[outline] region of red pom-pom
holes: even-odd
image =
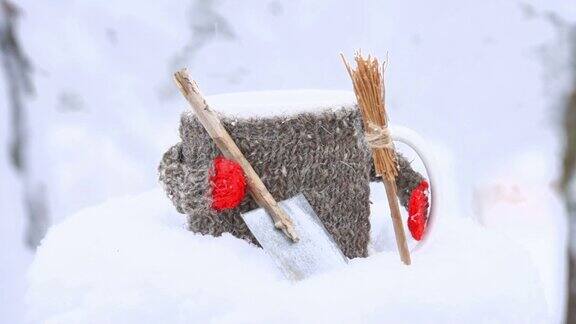
[[[429,209],[428,192],[429,184],[425,179],[412,191],[408,205],[408,211],[409,215],[408,220],[408,227],[413,238],[419,241],[423,236],[425,230],[428,217],[428,207]]]
[[[212,208],[217,211],[220,211],[237,207],[245,196],[246,186],[245,176],[242,169],[238,163],[220,156],[219,156],[214,159],[214,167],[210,179],[212,187]]]

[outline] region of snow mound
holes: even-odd
[[[395,252],[379,252],[368,258],[352,260],[345,268],[315,276],[296,283],[287,282],[263,251],[245,242],[228,235],[217,238],[190,233],[185,228],[184,217],[176,213],[160,189],[135,196],[117,199],[79,212],[50,230],[38,252],[29,274],[28,300],[30,321],[54,323],[265,323],[275,322],[306,323],[324,322],[339,323],[377,322],[412,323],[466,323],[489,322],[516,323],[539,323],[547,320],[546,306],[538,276],[524,251],[502,237],[487,231],[463,218],[441,218],[437,224],[435,238],[413,255],[413,266],[402,266]]]
[[[356,99],[354,93],[350,91],[324,90],[303,89],[301,90],[284,90],[262,91],[229,93],[210,96],[206,99],[211,108],[226,116],[232,116],[240,118],[286,116],[291,116],[305,112],[311,112],[336,109],[343,107],[353,107],[356,103]]]

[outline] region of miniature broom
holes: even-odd
[[[411,262],[410,253],[408,248],[396,193],[396,178],[398,174],[396,156],[393,143],[388,130],[388,120],[384,98],[385,93],[381,67],[377,59],[370,56],[366,59],[362,57],[360,52],[356,52],[354,57],[358,68],[354,71],[341,53],[341,57],[352,80],[354,89],[361,112],[367,139],[373,153],[373,158],[376,174],[382,177],[386,192],[394,228],[397,246],[401,260],[408,266]]]

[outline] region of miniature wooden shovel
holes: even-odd
[[[356,51],[355,58],[357,65],[356,71],[352,69],[342,54],[341,55],[347,70],[353,82],[354,89],[362,115],[367,141],[372,149],[374,165],[377,175],[381,176],[384,183],[393,223],[397,246],[402,261],[407,265],[411,264],[410,252],[408,248],[396,193],[396,177],[398,173],[395,149],[388,128],[388,119],[384,99],[384,87],[381,67],[377,59],[369,56],[366,60]]]
[[[292,221],[280,207],[252,167],[222,124],[216,113],[212,111],[201,94],[197,85],[189,76],[185,68],[173,74],[175,81],[184,97],[186,98],[197,117],[217,146],[226,158],[233,160],[239,164],[244,172],[249,190],[252,196],[259,206],[265,209],[273,220],[275,227],[283,231],[285,235],[294,242],[298,242],[299,238],[294,229]]]
[[[242,214],[242,218],[254,236],[283,272],[288,279],[295,280],[303,279],[311,275],[335,268],[346,264],[347,260],[302,193],[278,204],[274,199],[252,167],[221,123],[215,112],[211,110],[201,94],[195,82],[191,80],[185,69],[174,74],[176,83],[196,114],[197,118],[222,152],[224,156],[237,162],[243,169],[251,195],[261,208]],[[282,230],[285,235],[281,235],[276,229]]]

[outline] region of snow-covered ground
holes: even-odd
[[[529,253],[543,283],[545,296],[548,302],[549,311],[553,316],[553,322],[559,322],[562,318],[564,308],[567,280],[566,250],[568,225],[563,202],[558,197],[546,159],[541,150],[522,153],[508,161],[503,161],[502,165],[485,181],[478,184],[474,194],[474,204],[476,220],[485,227],[504,236],[512,242],[521,246]]]
[[[477,215],[487,230],[469,230],[490,237],[499,232],[516,247],[526,250],[535,270],[525,276],[539,275],[554,323],[562,316],[563,276],[562,250],[563,215],[550,184],[557,175],[554,171],[526,184],[526,175],[502,178],[525,163],[536,169],[556,170],[558,149],[555,130],[557,102],[566,78],[561,52],[564,48],[556,27],[545,17],[551,12],[569,22],[576,21],[576,7],[569,1],[532,0],[524,2],[496,1],[468,2],[449,0],[422,3],[382,1],[361,1],[353,7],[349,1],[225,1],[96,1],[62,0],[57,2],[17,1],[23,12],[18,33],[35,69],[34,81],[37,92],[28,107],[34,148],[34,172],[46,182],[52,221],[57,224],[81,208],[118,196],[156,187],[156,167],[162,152],[177,140],[178,117],[185,106],[169,78],[174,70],[187,65],[206,94],[275,89],[350,89],[350,83],[337,54],[342,51],[349,56],[358,47],[382,56],[389,52],[391,62],[387,74],[387,97],[393,122],[416,129],[427,138],[445,145],[454,158],[455,185],[450,187],[459,218]],[[23,320],[24,274],[32,255],[23,248],[23,219],[18,177],[9,167],[5,152],[8,128],[7,107],[4,96],[1,103],[0,152],[0,321],[15,323]],[[508,205],[507,200],[487,198],[500,190],[494,180],[508,188],[520,183],[522,195],[544,200],[542,210],[530,205]],[[421,274],[427,266],[439,271],[438,263],[423,256],[414,273]],[[410,275],[392,271],[403,284]],[[371,264],[384,265],[387,257],[379,256]],[[523,152],[532,152],[540,159],[522,158]],[[449,231],[445,239],[462,239]],[[462,220],[454,220],[455,224],[469,224]],[[521,261],[521,253],[510,252]],[[181,227],[168,227],[177,233]],[[534,295],[520,296],[526,301]],[[58,235],[50,233],[57,243]]]
[[[50,231],[31,268],[29,297],[31,321],[57,323],[156,323],[160,322],[181,323],[383,323],[543,323],[550,320],[542,282],[527,252],[513,242],[462,217],[445,217],[438,222],[434,239],[413,255],[413,266],[402,266],[395,251],[377,253],[365,259],[356,259],[343,268],[311,277],[296,283],[288,282],[263,250],[229,235],[217,238],[192,234],[186,230],[184,217],[176,212],[160,188],[141,195],[114,199],[104,204],[86,209],[70,217]],[[374,210],[385,210],[386,201],[373,196]]]

